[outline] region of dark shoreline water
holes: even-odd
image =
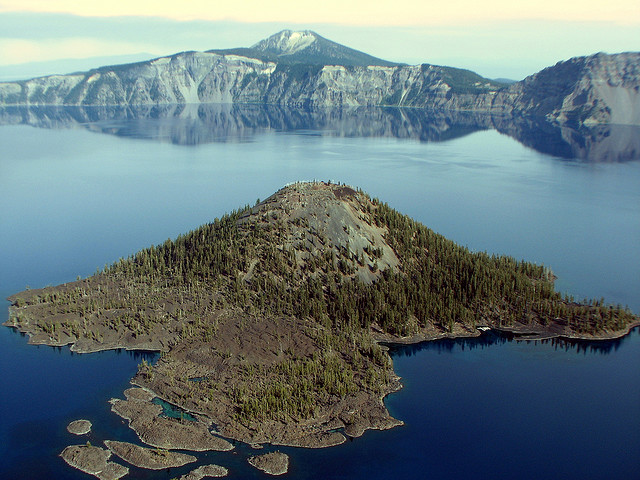
[[[2,414],[0,425],[0,478],[82,478],[74,474],[58,456],[66,444],[90,442],[97,445],[107,438],[106,433],[135,441],[135,436],[121,420],[111,412],[107,401],[114,396],[120,396],[142,359],[152,360],[158,357],[156,353],[119,350],[108,351],[85,355],[72,353],[68,347],[54,347],[26,345],[27,338],[12,328],[0,327],[0,361],[3,384],[12,386],[0,398],[0,410]],[[77,437],[68,433],[65,428],[69,422],[81,418],[88,418],[93,424],[93,431],[85,436]],[[6,301],[0,319],[6,321]]]
[[[591,163],[538,153],[493,130],[461,127],[457,119],[443,119],[439,127],[414,116],[408,123],[382,113],[352,120],[346,113],[327,119],[271,111],[262,127],[215,109],[191,123],[184,117],[90,119],[56,129],[1,125],[0,192],[0,297],[4,298],[30,285],[35,288],[93,274],[95,268],[184,232],[296,180],[331,179],[355,185],[469,248],[511,255],[551,266],[558,278],[557,288],[578,297],[601,297],[640,312],[640,258],[639,163]],[[634,478],[640,445],[640,333],[637,329],[621,340],[592,343],[553,341],[515,342],[491,333],[475,339],[444,340],[393,350],[396,372],[403,377],[404,389],[385,398],[386,406],[406,425],[387,431],[367,431],[362,437],[333,448],[318,450],[279,448],[292,456],[289,479],[377,478],[536,478],[594,479]],[[136,441],[135,435],[120,418],[110,412],[109,397],[121,397],[142,358],[117,350],[79,356],[65,348],[33,347],[11,329],[0,327],[0,369],[4,389],[0,401],[0,478],[79,479],[91,478],[66,466],[58,455],[67,444],[87,442],[66,432],[68,422],[85,417],[95,425],[88,439],[97,446],[105,439]],[[176,477],[203,463],[218,463],[230,469],[230,479],[267,478],[247,465],[246,458],[257,451],[239,444],[234,452],[204,454],[196,464],[167,472],[147,472],[134,468],[128,479],[164,479]],[[395,135],[378,137],[379,126],[406,127]],[[529,143],[548,145],[548,131]],[[6,320],[8,302],[1,302],[0,322]]]
[[[386,397],[385,403],[393,415],[404,421],[406,425],[387,431],[371,431],[340,446],[319,450],[268,446],[260,452],[238,442],[233,452],[197,454],[197,463],[164,472],[152,472],[133,468],[128,478],[170,479],[203,464],[218,463],[230,469],[230,478],[264,478],[245,463],[248,456],[278,449],[291,455],[291,477],[304,479],[339,478],[414,478],[418,472],[429,469],[429,478],[458,478],[472,474],[476,478],[548,478],[561,472],[565,478],[604,478],[617,471],[616,478],[632,478],[636,467],[633,444],[639,445],[640,408],[635,399],[640,390],[640,375],[634,362],[640,359],[640,328],[635,328],[626,336],[616,340],[591,341],[542,340],[519,341],[510,336],[491,331],[474,338],[444,339],[410,345],[390,345],[396,372],[402,377],[403,389]],[[33,361],[22,365],[24,375],[34,375],[42,379],[52,376],[58,390],[67,393],[58,413],[51,416],[50,398],[32,395],[25,418],[3,426],[3,464],[0,468],[0,478],[46,478],[89,478],[65,465],[57,455],[65,445],[89,441],[98,446],[105,438],[137,442],[135,435],[118,416],[109,411],[107,400],[113,396],[122,397],[122,392],[141,359],[153,361],[158,354],[117,350],[90,354],[74,354],[66,347],[26,346],[34,355],[12,342],[22,343],[27,340],[12,329],[3,328],[0,332],[2,352],[23,351]],[[584,442],[600,421],[589,417],[589,406],[571,403],[579,399],[581,392],[590,391],[591,401],[615,412],[624,408],[627,428],[615,423],[607,427],[618,435],[626,433],[629,456],[617,458],[615,468],[605,467],[591,457],[603,453],[601,442]],[[66,423],[77,418],[88,418],[94,423],[93,430],[88,436],[76,437],[66,432]],[[561,457],[540,458],[541,451],[550,454],[560,440],[568,442],[575,464],[569,470]],[[540,444],[537,436],[544,431],[557,438],[548,444]],[[626,380],[610,374],[626,366],[631,367]],[[32,392],[48,388],[40,382],[29,387]],[[15,405],[1,405],[16,414],[19,410]],[[600,394],[594,395],[589,383],[599,386]],[[46,416],[38,415],[38,405],[48,412]],[[455,456],[453,449],[457,442],[463,442]],[[521,405],[537,402],[535,410]],[[9,448],[17,442],[21,447],[19,452]],[[541,392],[539,388],[542,378],[547,392]],[[514,421],[520,430],[516,435],[512,429]],[[38,455],[37,465],[28,460]],[[519,439],[520,447],[513,443],[514,437]],[[601,357],[609,357],[604,366]],[[65,375],[58,375],[62,365]]]
[[[451,352],[458,348],[463,351],[467,349],[482,348],[498,344],[504,344],[508,342],[516,342],[534,347],[541,345],[550,345],[555,350],[587,354],[609,354],[618,350],[624,343],[629,341],[635,335],[640,334],[640,327],[633,327],[626,335],[613,339],[606,339],[588,340],[559,337],[544,339],[519,339],[517,335],[496,330],[489,330],[476,337],[464,337],[421,342],[412,344],[384,343],[389,349],[390,356],[397,357],[405,356],[410,357],[415,355],[422,350],[435,348],[439,351],[447,351]]]

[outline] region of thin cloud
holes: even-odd
[[[13,12],[17,11],[66,13],[83,16],[156,16],[180,20],[229,20],[241,22],[260,22],[323,23],[370,26],[421,26],[469,23],[531,19],[558,21],[608,21],[623,24],[640,24],[640,15],[637,0],[616,0],[612,2],[603,2],[599,0],[540,0],[536,2],[522,2],[510,0],[449,0],[445,2],[438,0],[397,0],[393,2],[374,0],[326,0],[322,2],[305,0],[242,0],[238,2],[212,2],[208,0],[186,0],[181,2],[157,0],[112,0],[105,2],[94,2],[83,0],[0,0],[0,12]]]
[[[0,39],[0,65],[9,65],[46,61],[53,59],[84,58],[108,56],[116,52],[120,55],[134,54],[153,49],[154,45],[145,45],[140,43],[105,41],[81,37],[43,41],[39,41],[19,39]]]

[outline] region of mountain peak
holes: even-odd
[[[285,29],[253,45],[252,48],[259,51],[270,53],[277,55],[289,55],[305,49],[322,37],[312,31],[308,30],[296,31]]]
[[[249,50],[284,64],[334,65],[353,66],[367,66],[371,65],[388,66],[397,66],[398,64],[377,58],[327,39],[310,30],[295,30],[285,29],[253,45]]]

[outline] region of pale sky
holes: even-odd
[[[535,19],[577,21],[610,21],[624,23],[637,22],[640,8],[637,0],[540,0],[532,1],[510,0],[448,0],[444,1],[416,0],[322,0],[241,0],[234,2],[225,2],[206,0],[119,0],[99,1],[77,0],[0,0],[0,12],[22,11],[67,13],[84,16],[157,16],[178,20],[230,20],[244,22],[338,23],[348,25],[360,25],[397,26],[416,25],[423,26],[467,22],[525,19]]]
[[[159,0],[0,0],[0,78],[4,67],[32,62],[57,61],[56,67],[62,71],[45,73],[65,73],[65,59],[146,54],[150,56],[166,55],[180,51],[248,46],[284,28],[313,30],[327,38],[384,59],[412,64],[425,63],[442,64],[471,69],[485,76],[520,79],[558,61],[602,51],[610,53],[640,50],[640,2],[636,0],[544,0],[530,1],[508,0],[367,0],[240,0],[233,2],[206,0],[163,1]]]

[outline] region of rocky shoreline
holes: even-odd
[[[78,342],[71,340],[61,343],[43,334],[35,333],[29,328],[13,324],[8,321],[1,325],[10,327],[27,336],[29,345],[42,345],[54,347],[68,347],[75,353],[87,354],[115,350],[159,352],[166,351],[166,346],[155,340],[142,345],[138,342],[103,345],[95,344],[82,344],[78,347]],[[602,341],[619,339],[629,334],[632,329],[640,326],[640,322],[635,322],[620,330],[593,335],[561,332],[536,328],[526,325],[521,325],[513,327],[502,327],[492,326],[487,328],[505,333],[511,333],[516,335],[516,340],[546,340],[555,338],[580,341]],[[457,328],[454,332],[434,331],[430,328],[411,336],[404,337],[385,334],[375,329],[371,331],[373,339],[381,344],[408,345],[445,339],[468,338],[476,337],[482,334],[483,330],[468,330]],[[9,306],[10,317],[16,312],[14,306]]]
[[[446,339],[471,338],[480,336],[484,331],[491,330],[514,335],[514,341],[561,339],[572,341],[583,341],[594,342],[620,339],[627,335],[635,328],[640,327],[640,321],[631,323],[621,330],[605,332],[595,335],[568,333],[564,330],[551,327],[547,329],[523,324],[512,326],[477,326],[475,330],[466,330],[458,327],[452,332],[435,332],[426,329],[412,336],[402,337],[384,334],[376,329],[372,331],[373,338],[378,342],[384,345],[409,345]]]
[[[211,422],[181,420],[161,417],[162,407],[152,402],[156,395],[146,389],[134,387],[127,389],[124,393],[127,400],[111,399],[112,411],[130,422],[129,427],[136,432],[141,441],[157,448],[196,451],[227,451],[233,449],[233,445],[227,441],[210,433],[208,428]]]
[[[526,325],[511,327],[490,327],[494,330],[501,332],[515,335],[514,340],[519,341],[560,339],[571,341],[583,341],[594,342],[614,340],[622,338],[627,335],[635,328],[640,327],[640,322],[632,322],[625,328],[621,330],[607,332],[597,335],[570,333],[560,330],[553,331],[553,330],[536,329]]]
[[[400,420],[378,415],[349,419],[341,416],[337,421],[316,423],[321,429],[313,428],[309,425],[281,425],[276,439],[271,436],[256,436],[245,430],[234,428],[233,423],[222,423],[215,436],[211,433],[212,419],[200,412],[181,406],[187,412],[197,416],[198,421],[193,422],[161,417],[162,407],[151,402],[158,395],[134,379],[132,383],[136,386],[124,391],[125,399],[111,399],[112,411],[128,421],[130,427],[145,444],[162,449],[176,449],[192,451],[205,451],[209,450],[224,451],[233,449],[233,445],[222,437],[250,444],[267,444],[307,448],[324,448],[344,443],[348,437],[359,437],[368,429],[387,429],[404,424]],[[558,338],[577,341],[603,341],[621,338],[640,325],[640,322],[633,322],[625,329],[596,336],[567,334],[561,330],[551,331],[524,325],[509,327],[489,327],[494,330],[515,335],[514,339],[522,341]],[[385,335],[374,327],[371,332],[374,340],[384,345],[407,345],[444,339],[471,338],[483,334],[482,330],[469,330],[458,328],[451,333],[427,329],[409,337]],[[79,421],[68,425],[69,431],[78,435],[87,434],[91,427],[90,422]],[[395,387],[382,395],[374,402],[384,409],[383,400],[389,394],[399,390],[401,385],[398,379]],[[115,345],[108,348],[120,348],[139,349],[130,345]],[[39,344],[58,346],[55,342],[48,342],[44,339],[39,339]],[[19,329],[25,333],[30,334],[29,329]],[[92,347],[88,352],[97,351]]]

